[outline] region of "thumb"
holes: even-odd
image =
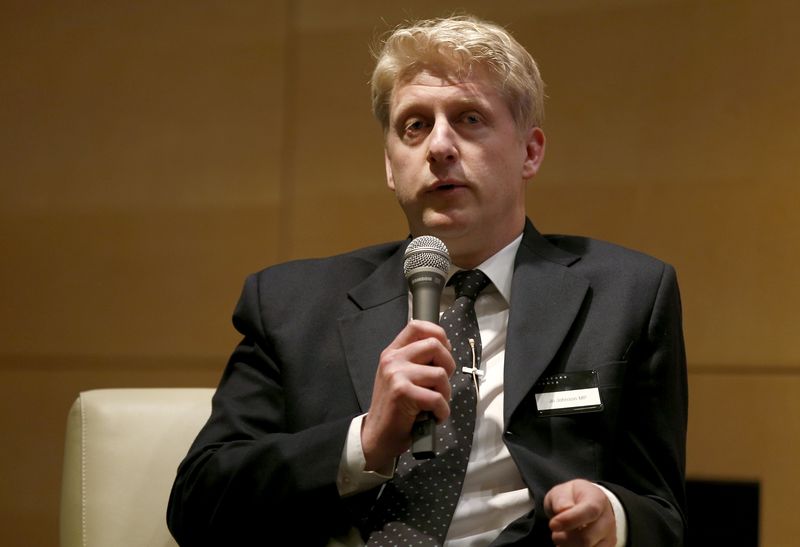
[[[544,505],[545,511],[548,517],[552,517],[574,506],[576,502],[574,496],[570,483],[565,483],[554,486],[546,495],[544,501]]]

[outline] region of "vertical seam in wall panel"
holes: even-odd
[[[285,261],[290,257],[294,243],[293,239],[294,201],[295,172],[294,163],[295,156],[293,148],[295,137],[294,123],[295,111],[292,91],[295,84],[296,68],[295,47],[297,35],[293,5],[293,0],[285,0],[283,70],[283,110],[281,133],[280,177],[279,186],[277,256],[279,262]]]
[[[83,407],[83,399],[82,394],[79,397],[79,408],[81,420],[81,506],[81,541],[83,546],[87,547],[86,514],[86,426],[86,416]]]

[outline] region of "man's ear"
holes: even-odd
[[[522,175],[526,181],[536,175],[544,158],[545,146],[545,136],[540,127],[533,127],[527,133],[525,137],[525,148],[526,154],[524,159]]]
[[[387,185],[390,190],[395,191],[395,187],[390,160],[387,149],[384,149],[385,166],[386,172],[386,177]]]

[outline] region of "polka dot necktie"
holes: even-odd
[[[480,269],[457,272],[448,283],[454,287],[456,298],[453,304],[441,315],[440,322],[450,340],[456,367],[451,380],[452,394],[450,403],[451,417],[436,427],[437,457],[425,460],[415,460],[409,450],[400,456],[394,478],[386,484],[370,515],[366,531],[369,538],[367,546],[380,546],[391,545],[438,546],[443,544],[461,491],[467,467],[474,432],[477,394],[472,375],[462,373],[462,369],[473,370],[480,367],[481,345],[474,305],[477,295],[491,282]]]

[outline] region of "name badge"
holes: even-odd
[[[540,379],[534,386],[538,416],[549,416],[603,411],[603,407],[599,390],[598,376],[595,370],[589,371],[566,372]]]

